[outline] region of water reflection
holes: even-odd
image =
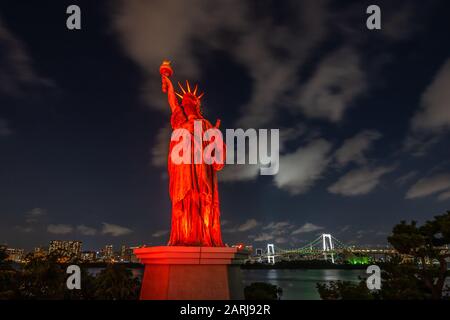
[[[341,280],[346,281],[359,281],[359,276],[365,276],[364,270],[336,270],[332,269],[320,270],[305,270],[297,269],[293,270],[287,269],[273,269],[269,270],[242,270],[243,282],[244,286],[248,285],[254,282],[264,282],[276,285],[283,289],[282,300],[318,300],[320,297],[317,291],[316,284],[331,281]],[[133,275],[141,279],[143,274],[143,269],[131,268]],[[100,272],[103,268],[90,268],[89,272],[94,275]]]
[[[243,274],[243,281],[244,285],[248,285],[254,282],[267,282],[278,286],[283,289],[283,294],[282,299],[291,300],[315,300],[320,299],[316,286],[317,283],[322,283],[328,281],[334,281],[338,280],[349,281],[359,281],[359,276],[364,276],[364,270],[335,270],[331,269],[327,270],[288,270],[275,269],[271,270],[242,270]]]

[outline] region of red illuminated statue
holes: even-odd
[[[171,158],[172,151],[177,142],[171,141],[169,151],[168,163],[169,181],[169,191],[172,204],[172,219],[169,246],[224,246],[221,235],[218,184],[216,171],[223,169],[223,164],[208,164],[204,163],[196,164],[194,160],[187,163],[176,164]],[[171,110],[171,125],[173,130],[182,128],[188,130],[192,136],[191,143],[192,150],[191,154],[194,158],[194,146],[196,142],[194,138],[194,121],[200,121],[203,131],[214,128],[208,120],[204,118],[201,112],[201,99],[204,93],[197,95],[197,85],[193,90],[187,81],[184,89],[179,83],[182,93],[176,93],[169,77],[174,74],[169,61],[164,61],[160,68],[162,79],[162,91],[168,95],[168,100]],[[181,98],[181,106],[178,102],[177,96]]]

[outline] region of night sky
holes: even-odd
[[[254,167],[231,165],[219,173],[223,238],[229,245],[242,242],[261,247],[269,242],[283,248],[300,246],[326,231],[347,244],[383,245],[393,225],[402,220],[424,221],[450,209],[450,157],[449,139],[450,117],[450,7],[447,1],[241,1],[145,1],[124,0],[114,1],[1,1],[0,6],[0,243],[28,249],[47,244],[52,239],[75,239],[83,241],[83,249],[95,249],[110,243],[114,245],[161,245],[167,242],[171,215],[166,164],[170,110],[161,88],[158,66],[164,58],[172,60],[175,81],[191,80],[207,93],[202,100],[206,117],[214,124],[217,117],[222,120],[222,128],[279,128],[281,137],[280,170],[276,176],[260,176]],[[382,14],[382,30],[366,29],[366,9],[369,4],[379,4]],[[68,30],[66,9],[72,3],[81,7],[81,30]]]

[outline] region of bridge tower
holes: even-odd
[[[267,255],[268,263],[273,264],[275,263],[275,255],[274,244],[267,244]]]
[[[333,243],[331,234],[322,234],[322,247],[325,261],[327,261],[327,252],[331,250],[330,254],[332,263],[335,263],[334,258],[334,253],[332,252],[334,249],[334,245]]]

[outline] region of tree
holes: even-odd
[[[447,263],[446,259],[450,257],[447,246],[446,245],[450,244],[450,210],[446,214],[434,217],[434,219],[426,222],[423,226],[418,227],[417,222],[413,221],[408,224],[404,221],[394,227],[392,234],[388,239],[392,246],[401,254],[407,255],[411,256],[419,267],[416,269],[416,278],[421,281],[430,293],[432,299],[441,299],[442,297],[446,278],[450,273],[447,269]]]
[[[19,290],[22,299],[63,299],[65,295],[66,285],[66,274],[64,268],[58,262],[59,256],[55,254],[51,254],[47,256],[36,256],[29,254],[26,258],[27,263],[24,266],[19,276]]]
[[[139,280],[133,276],[131,271],[122,265],[116,265],[110,264],[95,277],[94,292],[95,299],[106,300],[134,300],[138,298],[140,286]]]
[[[18,280],[17,271],[12,267],[10,263],[7,259],[8,255],[5,249],[1,248],[0,251],[0,300],[10,299],[14,299],[19,296],[18,287]]]
[[[375,293],[370,291],[367,287],[365,280],[362,280],[358,282],[342,281],[331,281],[327,283],[317,283],[316,286],[320,295],[321,299],[328,300],[372,300],[378,297]]]
[[[413,262],[408,262],[402,261],[402,258],[398,255],[392,257],[390,261],[381,265],[382,272],[381,274],[382,284],[380,293],[382,299],[389,300],[412,300],[425,299],[429,298],[429,294],[422,281],[417,278],[417,265]]]
[[[104,299],[123,300],[137,299],[139,294],[140,284],[139,280],[132,275],[131,271],[120,265],[109,265],[95,277],[90,274],[86,268],[81,268],[81,289],[68,290],[66,283],[68,276],[66,269],[69,264],[82,265],[76,256],[69,257],[65,252],[53,252],[47,255],[38,255],[30,254],[25,257],[26,262],[21,268],[15,269],[11,267],[10,263],[6,260],[7,256],[5,251],[0,249],[0,299],[17,299],[58,300],[62,299],[77,300]]]
[[[282,289],[278,286],[267,283],[259,282],[255,282],[250,285],[245,287],[244,291],[244,295],[246,300],[277,300],[281,299],[282,293]]]

